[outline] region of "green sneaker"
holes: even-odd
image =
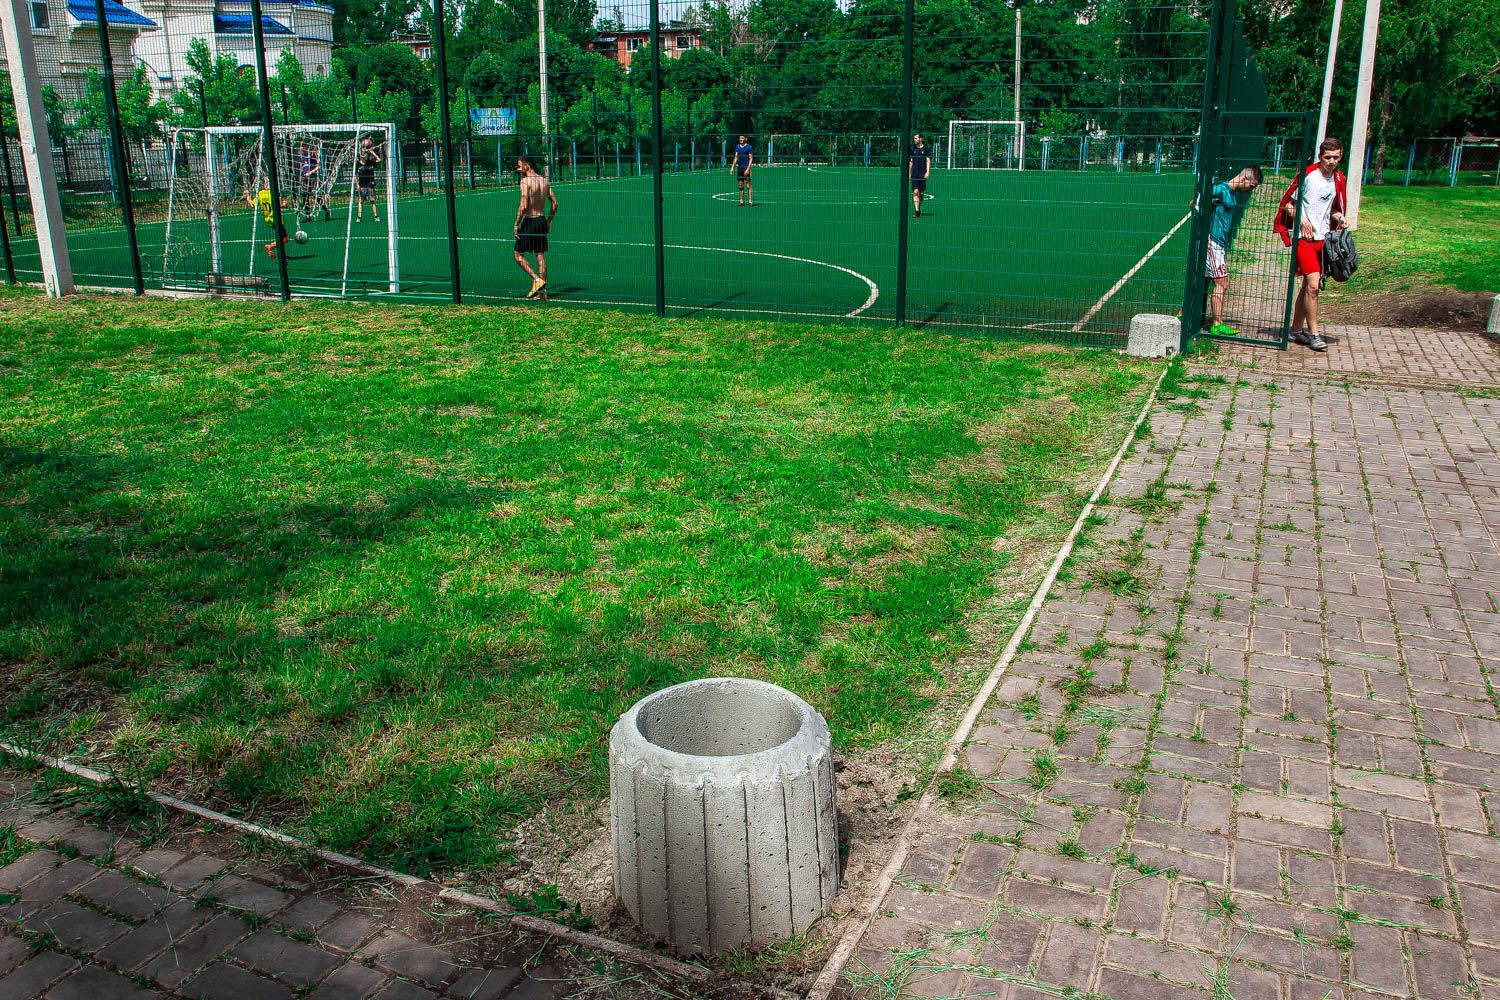
[[[1211,332],[1213,335],[1225,337],[1239,337],[1239,331],[1235,328],[1223,323],[1218,323],[1212,327]]]

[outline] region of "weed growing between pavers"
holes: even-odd
[[[0,867],[5,867],[29,852],[31,848],[17,835],[15,829],[10,826],[0,826]]]

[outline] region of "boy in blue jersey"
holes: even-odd
[[[921,134],[914,134],[912,146],[909,151],[908,172],[911,185],[915,217],[921,217],[921,207],[925,192],[931,161],[930,154]]]
[[[751,180],[751,169],[753,165],[753,148],[745,135],[739,135],[736,147],[732,169],[738,181],[739,191],[739,206],[744,207],[748,195],[748,204],[753,208],[753,188]]]
[[[1259,167],[1251,165],[1244,168],[1230,180],[1216,184],[1212,193],[1212,213],[1205,271],[1205,279],[1211,283],[1210,306],[1213,322],[1211,333],[1232,336],[1239,332],[1223,323],[1223,310],[1228,284],[1227,253],[1231,247],[1250,195],[1261,183],[1263,176]]]

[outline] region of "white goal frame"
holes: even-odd
[[[947,169],[1024,169],[1025,157],[1026,124],[1024,120],[978,120],[957,119],[948,121]],[[967,167],[955,163],[955,153],[957,149],[956,132],[957,128],[965,126],[1003,126],[1011,132],[1005,138],[1013,138],[1015,142],[1015,165],[1011,167]]]
[[[205,174],[207,178],[212,271],[216,274],[223,274],[223,253],[218,213],[219,199],[239,197],[240,192],[233,190],[233,180],[220,175],[218,147],[224,138],[235,136],[263,137],[264,129],[258,125],[241,126],[184,126],[173,130],[168,210],[164,244],[171,247],[171,223],[176,192],[176,155],[182,147],[178,133],[201,133],[204,137]],[[390,123],[273,124],[273,133],[351,133],[356,141],[366,136],[376,139],[383,151],[385,216],[388,290],[392,295],[400,291],[396,171],[397,151],[395,125]],[[347,295],[350,250],[357,188],[357,160],[350,164],[349,193],[340,295]],[[252,275],[258,258],[253,251],[257,240],[252,236],[248,270]],[[255,211],[252,225],[259,226],[259,213]]]

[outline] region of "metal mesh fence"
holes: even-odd
[[[424,6],[396,40],[372,45],[367,25],[341,24],[319,0],[220,0],[211,30],[158,1],[109,2],[120,151],[116,158],[100,74],[92,68],[55,94],[49,120],[75,270],[80,284],[131,287],[134,264],[126,255],[121,196],[129,194],[145,287],[510,302],[526,298],[533,282],[514,257],[519,210],[518,160],[531,156],[560,203],[544,243],[548,301],[694,313],[953,326],[1105,346],[1121,343],[1131,314],[1201,309],[1203,253],[1187,223],[1202,179],[1246,158],[1237,151],[1204,159],[1204,121],[1216,19],[1232,20],[1226,0],[1113,0],[1041,5],[853,0],[848,3],[694,2],[550,5],[544,37],[533,16],[485,21],[448,0]],[[39,278],[11,109],[6,109],[0,173],[16,272],[25,281]],[[1271,173],[1293,170],[1303,153],[1278,134],[1257,134],[1253,158]],[[267,113],[280,156],[275,195],[242,160],[264,154]],[[206,134],[236,127],[241,169],[211,165]],[[275,137],[317,127],[341,138],[311,158]],[[249,247],[260,254],[177,253],[172,243],[201,230],[205,242]],[[376,170],[361,181],[356,139],[369,133]],[[198,198],[198,229],[186,229],[175,195]],[[304,170],[323,179],[316,211],[306,212]],[[1244,223],[1258,242],[1267,228],[1252,209]]]

